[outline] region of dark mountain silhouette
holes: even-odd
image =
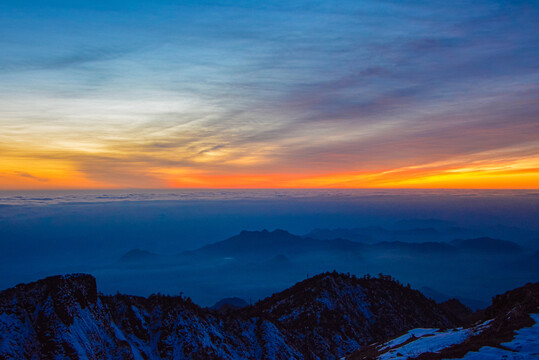
[[[440,307],[446,311],[446,313],[451,314],[454,318],[454,322],[464,324],[471,320],[473,312],[470,308],[461,303],[458,299],[453,298],[445,301],[439,304]]]
[[[365,243],[375,243],[385,241],[400,241],[415,242],[436,241],[440,241],[444,239],[446,234],[442,233],[436,229],[432,228],[416,228],[400,230],[390,230],[380,227],[361,227],[363,228],[341,229],[316,229],[307,234],[306,237],[328,240],[343,238]]]
[[[406,221],[397,223],[395,228],[386,228],[378,226],[372,226],[352,228],[345,229],[341,228],[331,229],[316,229],[308,233],[306,237],[331,240],[332,239],[342,238],[365,243],[390,242],[396,241],[411,242],[417,242],[448,241],[460,237],[477,236],[476,232],[468,229],[453,226],[452,224],[437,220],[424,221],[422,220]]]
[[[475,315],[475,323],[462,328],[450,328],[461,324],[470,311],[455,300],[439,305],[423,296],[419,291],[403,286],[388,276],[358,278],[334,272],[321,274],[303,281],[254,305],[223,312],[202,308],[183,296],[152,295],[148,298],[118,294],[111,296],[98,293],[95,280],[91,275],[79,274],[50,277],[33,283],[25,284],[0,292],[0,359],[32,358],[99,359],[310,359],[374,359],[385,353],[403,358],[430,359],[459,358],[471,351],[480,351],[485,346],[514,353],[520,351],[518,343],[538,340],[519,330],[534,325],[539,305],[539,283],[530,284],[495,297],[491,306]],[[521,337],[509,350],[499,344],[512,341],[518,329]],[[383,342],[404,333],[405,339],[388,343]],[[417,342],[410,353],[406,345]],[[417,336],[412,328],[421,328]],[[444,339],[456,337],[458,341]],[[229,299],[222,303],[236,302]]]
[[[315,229],[305,235],[305,237],[326,240],[332,240],[342,238],[364,243],[372,243],[384,240],[387,240],[391,232],[381,227],[361,227],[363,228],[341,229],[343,228],[331,229]]]
[[[217,258],[250,261],[269,260],[287,262],[292,257],[317,254],[330,255],[346,255],[348,259],[351,254],[355,254],[358,260],[362,253],[382,252],[393,252],[422,255],[431,253],[450,254],[458,251],[472,253],[483,253],[487,254],[498,253],[514,253],[523,250],[517,244],[510,241],[489,238],[461,239],[454,240],[449,243],[432,241],[426,242],[385,241],[370,244],[366,244],[340,238],[329,240],[324,240],[294,235],[284,230],[278,230],[271,231],[243,231],[239,234],[228,239],[207,245],[192,251],[187,251],[179,255],[184,260],[211,260]],[[121,256],[120,263],[135,263],[173,261],[170,257],[154,254],[148,251],[139,249],[134,249]]]
[[[120,262],[127,263],[132,263],[150,261],[156,259],[159,255],[154,254],[148,251],[139,249],[138,248],[129,251],[123,255],[120,259]]]
[[[384,241],[371,244],[366,244],[340,238],[329,240],[322,240],[294,235],[284,230],[278,230],[270,231],[265,230],[261,231],[243,231],[238,235],[225,240],[204,246],[199,249],[183,253],[184,256],[202,258],[210,258],[259,259],[267,259],[281,255],[286,257],[317,253],[330,254],[347,254],[351,253],[359,255],[362,253],[375,251],[380,252],[391,251],[421,254],[436,253],[450,254],[457,251],[473,253],[482,252],[488,254],[495,252],[505,253],[510,252],[517,252],[522,250],[517,244],[510,241],[501,240],[483,237],[474,239],[454,240],[449,243],[432,241],[424,242]]]
[[[210,306],[220,299],[230,295],[229,288],[239,289],[233,294],[245,298],[261,299],[310,275],[331,269],[354,273],[391,273],[414,285],[435,287],[451,295],[442,297],[430,296],[439,303],[454,297],[474,310],[487,307],[488,298],[501,291],[535,279],[539,273],[539,262],[530,250],[517,250],[510,242],[480,238],[446,242],[429,241],[425,242],[387,241],[370,244],[344,239],[320,240],[295,235],[283,230],[266,231],[245,231],[228,239],[179,254],[156,255],[140,250],[126,254],[125,259],[114,264],[116,268],[136,269],[145,279],[146,288],[137,294],[145,295],[161,290],[184,291],[206,306]],[[123,290],[130,292],[142,287],[133,281],[132,275],[121,275],[126,281]],[[153,281],[146,269],[160,275]],[[108,286],[107,291],[115,291],[114,287]]]
[[[210,307],[211,310],[215,310],[221,312],[227,312],[229,311],[238,309],[243,308],[249,305],[245,300],[237,297],[231,297],[229,298],[225,298],[219,301],[214,305]]]
[[[481,238],[469,239],[458,239],[451,241],[451,244],[463,250],[468,251],[479,251],[485,253],[510,253],[522,251],[522,248],[517,244],[511,241],[490,238],[488,237],[479,237]]]
[[[424,253],[441,253],[448,254],[453,253],[459,249],[445,243],[437,242],[432,242],[412,243],[397,241],[393,242],[382,242],[370,245],[369,249],[380,251],[393,251],[413,253],[423,254]]]
[[[433,301],[427,299],[418,291],[402,286],[388,276],[357,278],[333,272],[319,275],[301,282],[286,290],[270,297],[245,310],[252,316],[261,316],[281,325],[293,336],[295,347],[305,354],[309,354],[308,358],[314,358],[323,354],[322,358],[329,358],[333,353],[342,356],[375,339],[387,338],[417,324],[434,324],[439,327],[452,326],[451,316],[446,313]]]
[[[238,235],[225,240],[204,246],[197,250],[183,253],[183,255],[199,257],[227,257],[245,259],[267,259],[281,255],[287,256],[294,255],[320,253],[336,253],[357,252],[361,250],[364,245],[348,240],[338,239],[330,241],[308,238],[294,235],[284,230],[279,230],[269,231],[265,230],[261,231],[243,231]]]
[[[419,290],[427,297],[435,301],[440,304],[447,301],[452,299],[456,299],[464,305],[475,311],[476,310],[485,309],[489,304],[485,302],[479,300],[462,297],[457,296],[453,296],[442,293],[429,287],[421,287]]]
[[[156,295],[147,298],[124,295],[109,296],[98,293],[95,280],[92,276],[81,274],[51,277],[29,284],[23,284],[0,293],[0,358],[43,358],[156,359],[182,358],[195,359],[313,359],[317,358],[336,359],[369,342],[383,340],[413,327],[446,327],[454,325],[443,309],[420,293],[398,284],[389,277],[357,279],[343,274],[325,273],[306,280],[257,304],[224,314],[199,307],[188,298]]]

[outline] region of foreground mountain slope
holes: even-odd
[[[39,354],[41,358],[98,359],[195,359],[212,357],[218,359],[246,358],[267,352],[267,343],[272,344],[269,350],[277,348],[282,356],[293,359],[302,357],[286,346],[278,331],[272,336],[273,324],[253,319],[226,318],[205,311],[187,299],[178,297],[156,296],[145,298],[122,295],[106,296],[96,294],[95,279],[87,275],[53,277],[5,291],[0,296],[0,332],[3,336],[0,345],[0,357],[8,359],[31,358]],[[258,335],[266,332],[269,327],[271,340],[261,342]]]
[[[275,294],[255,305],[251,310],[253,315],[261,314],[282,326],[298,340],[296,346],[304,353],[312,353],[313,356],[322,353],[344,355],[375,339],[387,338],[419,324],[432,323],[439,327],[452,326],[451,316],[445,312],[433,301],[427,299],[419,292],[400,285],[387,276],[376,278],[357,278],[333,272],[319,275],[304,281],[280,293]]]
[[[476,323],[468,327],[442,330],[437,328],[432,329],[418,328],[407,332],[401,336],[385,343],[377,343],[361,348],[346,359],[355,360],[366,359],[395,360],[413,359],[422,360],[461,359],[524,359],[539,358],[539,283],[534,283],[505,293],[494,298],[492,304],[482,313],[476,314]]]
[[[432,301],[427,299],[418,292],[407,288],[386,277],[378,279],[359,279],[336,273],[326,273],[307,280],[252,306],[225,314],[201,308],[183,297],[153,296],[147,298],[123,295],[107,296],[98,293],[94,277],[83,274],[51,277],[31,284],[25,284],[0,292],[0,358],[11,359],[29,358],[56,359],[263,359],[333,359],[343,356],[368,342],[384,340],[388,337],[417,326],[442,327],[453,325],[448,315]]]

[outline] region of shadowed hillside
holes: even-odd
[[[81,357],[108,359],[118,358],[167,359],[177,357],[193,359],[204,358],[233,359],[261,358],[268,359],[314,359],[319,357],[333,359],[346,355],[363,344],[380,340],[417,326],[449,326],[454,325],[445,311],[417,291],[406,288],[388,277],[358,279],[338,273],[324,273],[297,284],[254,305],[223,314],[199,307],[188,298],[154,295],[147,298],[124,295],[106,296],[98,293],[94,277],[84,274],[52,277],[33,283],[20,285],[0,293],[0,332],[3,336],[0,346],[0,357],[9,358],[41,356],[47,358],[61,357],[74,359]]]

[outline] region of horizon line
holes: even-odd
[[[112,187],[108,188],[51,188],[29,189],[22,188],[18,189],[0,189],[0,192],[27,192],[50,191],[158,191],[168,190],[172,191],[179,190],[193,190],[202,191],[206,190],[210,191],[221,190],[237,191],[254,190],[398,190],[472,190],[498,190],[539,191],[539,188],[504,188],[494,187],[474,188],[460,187],[462,188],[452,187],[221,187],[174,187],[152,188],[129,188]]]

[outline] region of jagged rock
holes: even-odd
[[[293,359],[338,358],[371,341],[380,341],[405,330],[418,326],[433,326],[444,327],[453,325],[450,319],[435,302],[427,299],[417,291],[406,288],[388,277],[359,279],[338,273],[325,273],[306,280],[258,303],[230,313],[224,314],[201,308],[188,298],[154,295],[147,298],[124,295],[107,296],[97,293],[95,279],[88,275],[58,276],[19,286],[0,293],[0,358],[11,359],[28,358],[105,359]]]

